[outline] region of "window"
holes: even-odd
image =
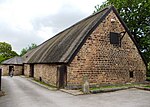
[[[129,74],[130,78],[133,78],[133,71],[130,71]]]
[[[120,39],[119,34],[120,33],[110,32],[110,44],[119,45],[120,43]]]

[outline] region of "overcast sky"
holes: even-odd
[[[21,50],[21,49],[26,47],[32,43],[36,43],[38,45],[50,38],[61,31],[93,13],[94,9],[95,9],[94,6],[98,4],[102,4],[105,0],[0,0],[0,42],[6,42],[12,45],[14,51],[16,51],[19,55]]]

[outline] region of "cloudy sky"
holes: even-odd
[[[70,26],[84,18],[92,14],[94,10],[94,6],[98,4],[102,4],[105,0],[0,0],[0,42],[6,42],[12,45],[14,51],[16,51],[19,55],[21,50],[21,49],[26,47],[32,43],[40,44],[66,28]]]

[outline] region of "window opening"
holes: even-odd
[[[110,44],[119,45],[120,43],[120,38],[119,33],[111,32],[110,33]]]
[[[129,74],[130,78],[133,78],[133,71],[130,71]]]

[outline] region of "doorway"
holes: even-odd
[[[58,69],[58,88],[64,88],[67,84],[67,69],[66,65],[61,65]]]
[[[24,75],[24,66],[23,64],[22,71],[22,75]]]
[[[34,64],[30,64],[30,77],[34,77]]]
[[[9,70],[8,75],[10,76],[11,71],[14,70],[14,66],[9,66]]]

